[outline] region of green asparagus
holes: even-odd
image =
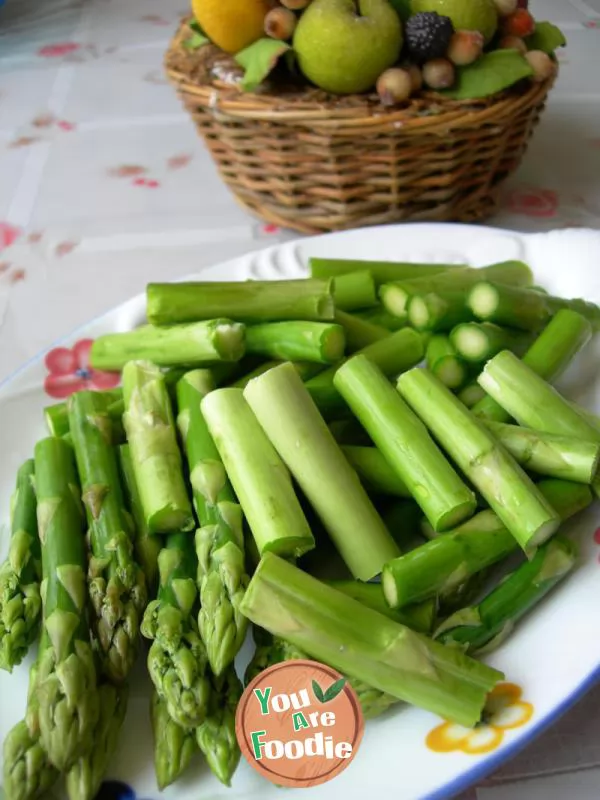
[[[428,600],[400,609],[391,609],[385,599],[381,585],[377,583],[365,583],[354,580],[340,580],[338,581],[325,581],[329,586],[356,600],[366,606],[419,633],[429,634],[431,632],[436,612],[436,606],[434,600]]]
[[[294,361],[306,361],[325,364],[330,364],[340,360],[344,356],[345,340],[343,328],[339,324],[304,321],[289,321],[260,324],[248,328],[246,335],[246,347],[248,353],[262,356],[267,358]]]
[[[486,393],[484,391],[479,385],[475,379],[462,388],[457,394],[458,399],[469,409],[473,408],[479,401],[486,397]]]
[[[336,310],[352,311],[377,305],[376,285],[370,270],[352,272],[337,276],[333,280],[333,294]]]
[[[320,258],[313,257],[309,259],[309,267],[312,278],[324,279],[333,278],[355,272],[370,271],[375,281],[379,285],[387,282],[427,277],[457,269],[467,269],[466,265],[458,264],[427,264],[404,262]]]
[[[198,750],[194,728],[183,728],[172,719],[167,709],[167,705],[160,697],[158,693],[153,691],[151,701],[151,719],[154,738],[154,764],[157,783],[161,791],[176,781],[188,767]]]
[[[343,327],[347,353],[353,353],[376,342],[389,336],[389,331],[381,326],[360,318],[354,314],[350,314],[340,310],[336,310],[335,317],[335,322]]]
[[[449,331],[457,325],[473,318],[466,305],[464,291],[445,291],[438,293],[434,292],[412,295],[408,303],[407,309],[408,321],[416,330],[436,332]]]
[[[243,375],[235,381],[229,384],[230,387],[244,389],[249,381],[283,362],[276,360],[264,362],[251,371]],[[303,361],[301,362],[291,362],[303,381],[309,380],[320,372],[326,368],[322,365]]]
[[[40,596],[41,564],[41,555],[36,514],[36,500],[34,488],[34,462],[30,458],[18,470],[15,489],[11,502],[11,535],[7,559],[0,568],[0,668],[12,672],[13,667],[21,663],[38,634],[42,612],[42,604]]]
[[[157,367],[149,361],[128,362],[123,372],[123,386],[126,408],[124,419],[136,483],[139,491],[145,523],[150,534],[190,530],[194,527],[193,513],[183,478],[181,454],[178,445],[171,403],[163,375]]]
[[[355,312],[353,316],[371,324],[385,329],[391,332],[399,330],[405,326],[406,322],[391,314],[380,304],[375,307]]]
[[[227,478],[226,472],[201,411],[200,402],[215,386],[209,371],[197,370],[186,374],[177,385],[178,412],[177,423],[187,456],[196,512],[200,527],[196,533],[196,549],[198,557],[198,585],[200,598],[199,631],[206,647],[212,671],[219,676],[234,659],[245,638],[248,623],[238,610],[248,578],[245,572],[242,512]]]
[[[444,385],[453,390],[457,390],[465,384],[469,377],[468,367],[451,342],[449,337],[443,334],[436,334],[429,340],[426,351],[426,362],[429,369]]]
[[[46,407],[44,410],[44,415],[48,430],[51,435],[61,437],[69,433],[68,402],[64,401]],[[122,388],[107,390],[100,393],[107,403],[107,410],[116,429],[113,432],[114,439],[120,438],[122,433],[119,424],[123,411],[122,398]]]
[[[519,331],[515,331],[500,327],[492,323],[486,322],[481,323],[469,322],[455,326],[450,334],[450,340],[460,357],[471,363],[481,364],[491,358],[503,349],[509,349],[518,354],[524,353],[531,342],[530,334]]]
[[[114,682],[122,682],[128,677],[137,657],[140,641],[140,620],[147,603],[145,576],[133,557],[133,534],[131,517],[126,510],[121,486],[116,449],[111,444],[111,421],[104,409],[106,405],[97,392],[81,391],[72,395],[69,401],[69,422],[87,517],[91,551],[88,572],[88,585],[92,611],[92,629],[99,648],[100,662],[105,675]]]
[[[229,787],[234,773],[239,763],[241,754],[235,730],[236,709],[242,693],[242,686],[233,666],[229,666],[222,676],[217,678],[213,676],[213,686],[207,715],[204,721],[196,730],[197,744],[204,755],[211,770],[221,783]]]
[[[367,489],[377,493],[406,498],[411,496],[407,486],[390,465],[380,451],[376,447],[354,446],[343,445],[342,451]]]

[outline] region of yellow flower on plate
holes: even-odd
[[[484,720],[472,729],[448,722],[444,723],[431,730],[426,739],[427,748],[435,752],[446,753],[459,751],[471,755],[479,755],[491,752],[501,745],[506,731],[521,727],[531,720],[534,712],[533,705],[521,699],[522,691],[519,686],[509,683],[501,683],[489,694],[484,713]]]

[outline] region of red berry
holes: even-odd
[[[522,38],[531,35],[535,30],[535,20],[529,11],[525,9],[518,9],[515,13],[501,20],[501,29],[504,36],[516,36]]]

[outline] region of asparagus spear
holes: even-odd
[[[384,563],[399,554],[398,549],[361,484],[357,475],[343,455],[305,387],[291,365],[283,364],[251,382],[244,391],[244,396],[265,432],[317,513],[347,566],[356,578],[367,580],[379,574]]]
[[[48,430],[51,435],[61,437],[66,435],[69,431],[68,405],[67,400],[62,402],[53,404],[44,408],[44,415]],[[121,387],[104,391],[99,394],[105,399],[107,406],[107,410],[114,424],[120,421],[123,412],[122,397],[122,390]],[[115,438],[121,435],[121,431],[118,429],[113,431]]]
[[[252,622],[285,639],[311,656],[355,677],[379,690],[438,714],[459,724],[471,726],[479,722],[487,694],[502,677],[501,673],[466,657],[460,652],[431,641],[316,580],[273,554],[264,555],[250,583],[242,604],[242,609]]]
[[[327,280],[275,281],[151,283],[147,285],[147,316],[150,323],[157,325],[170,325],[226,317],[250,323],[283,320],[305,320],[328,321],[333,319],[334,305],[332,294],[332,282]]]
[[[260,555],[267,550],[272,550],[287,557],[298,557],[315,546],[314,539],[294,491],[289,473],[259,424],[244,398],[243,390],[228,388],[210,392],[201,403],[201,409],[234,490],[250,527]]]
[[[353,316],[364,321],[380,327],[392,332],[399,330],[405,326],[406,322],[391,314],[380,304],[375,307],[355,312]]]
[[[532,276],[531,270],[523,262],[515,261],[510,261],[478,269],[467,268],[436,274],[421,278],[384,283],[380,288],[380,300],[388,312],[400,318],[407,318],[408,303],[412,295],[418,293],[453,291],[463,291],[469,289],[475,284],[485,280],[494,281],[500,284],[509,284],[517,286],[527,286],[531,284]]]
[[[412,295],[408,303],[407,309],[408,321],[416,330],[436,332],[449,331],[457,325],[473,318],[465,304],[465,294],[461,291],[445,291],[440,293],[432,292]]]
[[[370,270],[352,272],[337,276],[333,280],[333,294],[336,310],[351,311],[377,305],[376,285]]]
[[[420,417],[438,441],[482,495],[526,552],[530,553],[556,531],[560,522],[558,515],[522,469],[485,427],[433,374],[426,370],[414,369],[400,376],[397,385],[398,391]]]
[[[475,380],[465,386],[457,394],[458,399],[469,409],[473,408],[479,401],[486,397],[486,393],[484,391]]]
[[[158,556],[162,546],[162,541],[160,537],[149,532],[143,513],[140,494],[136,483],[129,444],[124,444],[119,447],[119,461],[127,505],[133,520],[134,528],[134,547],[135,559],[144,573],[148,596],[154,596],[157,588],[158,574]]]
[[[104,401],[96,392],[82,391],[71,396],[69,403],[69,422],[87,517],[91,551],[88,573],[89,591],[92,609],[92,629],[99,648],[100,662],[105,675],[114,682],[122,682],[127,678],[137,657],[140,642],[139,625],[147,600],[144,574],[133,557],[133,542],[131,518],[126,510],[120,481],[117,452],[111,443],[111,422],[104,410]]]
[[[123,386],[126,408],[124,419],[136,483],[139,491],[145,522],[149,532],[153,534],[194,529],[193,513],[183,478],[181,456],[178,445],[171,404],[163,375],[157,367],[148,361],[128,362],[123,372]]]
[[[44,615],[44,647],[38,661],[39,669],[36,687],[36,700],[39,705],[38,720],[41,742],[52,764],[61,771],[68,770],[77,760],[91,751],[99,710],[96,671],[89,636],[86,608],[87,598],[85,569],[87,558],[83,528],[84,519],[75,464],[71,447],[62,439],[51,437],[39,441],[35,448],[35,466],[38,528],[42,547]]]
[[[116,687],[109,683],[104,683],[99,687],[100,707],[100,717],[94,735],[94,747],[90,754],[78,760],[66,775],[66,784],[69,800],[93,800],[96,796],[101,785],[111,759],[116,751],[122,726],[126,715],[128,696],[128,690],[126,686]]]
[[[36,514],[36,499],[33,485],[34,475],[34,463],[31,459],[23,463],[17,472],[16,486],[11,502],[11,534],[8,557],[0,568],[0,668],[12,672],[13,667],[21,663],[37,635],[40,626],[42,607],[40,595],[41,555]]]
[[[517,426],[485,421],[486,426],[494,436],[517,461],[521,465],[529,471],[557,478],[590,484],[596,475],[600,456],[600,438],[595,442],[567,436],[559,436]]]
[[[238,361],[245,353],[245,325],[226,319],[214,319],[203,322],[199,322],[165,328],[146,325],[129,332],[106,334],[95,340],[90,355],[92,366],[97,369],[118,371],[123,369],[127,362],[135,360],[149,360],[159,366],[169,367],[179,365],[198,365],[221,361]]]
[[[406,498],[412,496],[407,487],[379,450],[373,447],[342,445],[342,451],[351,465],[355,470],[366,488],[378,493]]]
[[[395,391],[378,368],[365,357],[360,355],[352,358],[337,371],[334,379],[335,385],[368,432],[383,455],[405,484],[436,530],[444,530],[452,527],[473,513],[476,503],[474,495],[460,479],[429,436],[425,427]]]
[[[455,644],[471,654],[488,653],[497,648],[511,633],[516,623],[538,603],[574,568],[577,558],[576,545],[566,538],[559,536],[539,548],[534,558],[522,564],[486,596],[478,605],[461,609],[443,622],[436,631],[435,638],[446,644]]]
[[[431,337],[428,343],[426,353],[426,362],[429,369],[444,385],[451,389],[456,390],[465,384],[469,376],[468,366],[459,355],[448,336],[440,333]]]
[[[337,581],[325,581],[329,586],[356,600],[366,606],[419,633],[427,634],[431,633],[436,612],[436,604],[432,599],[400,609],[391,609],[385,599],[381,585],[377,583],[365,583],[354,580],[339,580]]]
[[[459,355],[468,362],[480,364],[488,360],[505,348],[517,353],[521,354],[526,351],[527,347],[531,342],[531,338],[529,334],[500,327],[492,323],[486,322],[482,323],[468,322],[456,326],[450,333],[450,341]]]
[[[391,281],[421,278],[458,269],[466,269],[467,265],[455,264],[427,264],[404,262],[321,258],[312,257],[309,260],[309,267],[312,278],[326,279],[333,278],[355,272],[369,271],[378,285]]]
[[[151,720],[154,738],[154,763],[157,782],[161,791],[176,781],[188,767],[198,748],[194,729],[184,728],[177,724],[171,717],[168,711],[166,702],[154,690],[151,700]]]
[[[269,358],[294,361],[307,361],[326,364],[333,363],[341,359],[344,353],[345,341],[343,328],[339,324],[301,321],[290,321],[261,324],[249,327],[246,334],[246,342],[247,352]]]
[[[440,594],[447,594],[460,586],[472,576],[518,550],[518,545],[496,514],[489,509],[479,513],[459,527],[440,536],[386,565],[382,578],[384,594],[391,607],[400,608]],[[564,521],[590,505],[592,498],[590,488],[580,484],[552,479],[540,481],[538,488]]]
[[[249,381],[283,362],[276,360],[264,362],[251,371],[243,375],[235,381],[229,384],[230,387],[244,389]],[[310,362],[303,361],[301,362],[291,362],[303,381],[308,380],[316,375],[325,368],[321,365]]]
[[[196,730],[197,745],[205,756],[211,770],[224,785],[229,787],[241,755],[235,729],[236,709],[242,693],[242,686],[233,666],[229,666],[222,676],[217,678],[213,676],[213,684],[208,713],[204,721]]]
[[[196,512],[200,527],[196,534],[196,549],[198,557],[198,585],[200,597],[199,630],[207,651],[212,670],[218,677],[234,659],[245,638],[248,623],[238,610],[248,578],[245,572],[242,512],[227,478],[226,472],[203,416],[200,406],[202,400],[215,386],[209,371],[197,370],[186,374],[177,385],[178,413],[177,422],[187,455]]]
[[[424,345],[422,335],[409,328],[407,328],[389,336],[362,349],[356,355],[361,355],[366,357],[382,371],[387,377],[393,377],[419,363],[424,356]],[[334,384],[334,377],[340,365],[335,365],[325,370],[315,377],[306,382],[306,387],[321,412],[329,416],[345,409],[345,404]]]
[[[573,311],[565,309],[560,310],[523,356],[523,362],[532,370],[545,380],[552,383],[564,372],[575,356],[591,340],[592,330],[590,323],[581,315]],[[473,406],[473,413],[478,417],[499,422],[509,422],[510,416],[492,397],[487,396]]]
[[[148,670],[157,692],[166,703],[168,712],[173,720],[184,727],[195,727],[203,722],[207,712],[211,691],[206,650],[199,635],[193,613],[197,595],[195,575],[197,564],[192,537],[184,532],[169,535],[159,557],[160,586],[157,599],[148,604],[142,624],[142,635],[153,641],[148,654]]]
[[[346,352],[352,353],[357,351],[389,336],[389,331],[381,326],[360,318],[354,314],[350,314],[340,310],[336,310],[335,317],[335,322],[343,327],[346,344]]]
[[[515,286],[496,285],[490,282],[484,281],[474,285],[469,292],[467,303],[476,318],[527,331],[538,331],[561,309],[568,309],[579,313],[589,320],[595,331],[600,328],[600,307],[592,303],[579,299],[569,300],[551,296],[532,290]]]

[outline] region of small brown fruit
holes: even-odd
[[[383,72],[377,81],[376,88],[382,104],[386,106],[391,106],[404,101],[408,100],[412,92],[413,82],[409,71],[401,68],[392,68]]]
[[[495,5],[499,16],[503,17],[505,16],[509,16],[517,10],[518,6],[518,0],[494,0]]]
[[[464,66],[472,64],[482,55],[484,44],[484,36],[479,32],[462,30],[454,33],[451,39],[449,47],[447,52],[447,56],[453,64],[460,66]]]
[[[280,0],[281,4],[285,7],[291,10],[296,11],[303,10],[310,4],[311,0]]]
[[[272,38],[286,41],[292,38],[297,23],[297,19],[294,13],[287,8],[282,7],[278,7],[271,10],[266,14],[264,24],[265,33]]]
[[[426,85],[435,90],[449,88],[455,83],[455,70],[453,64],[446,59],[434,59],[424,64],[422,69],[423,79]]]
[[[555,73],[555,63],[545,52],[532,50],[526,53],[525,57],[534,71],[532,78],[535,82],[542,82],[550,78]]]
[[[422,89],[423,83],[423,78],[421,70],[418,66],[413,64],[408,67],[408,71],[410,75],[411,79],[412,87],[412,93],[414,94],[418,92]]]
[[[504,36],[500,41],[498,45],[499,49],[514,49],[524,55],[527,53],[527,46],[523,39],[519,37],[515,36]]]

